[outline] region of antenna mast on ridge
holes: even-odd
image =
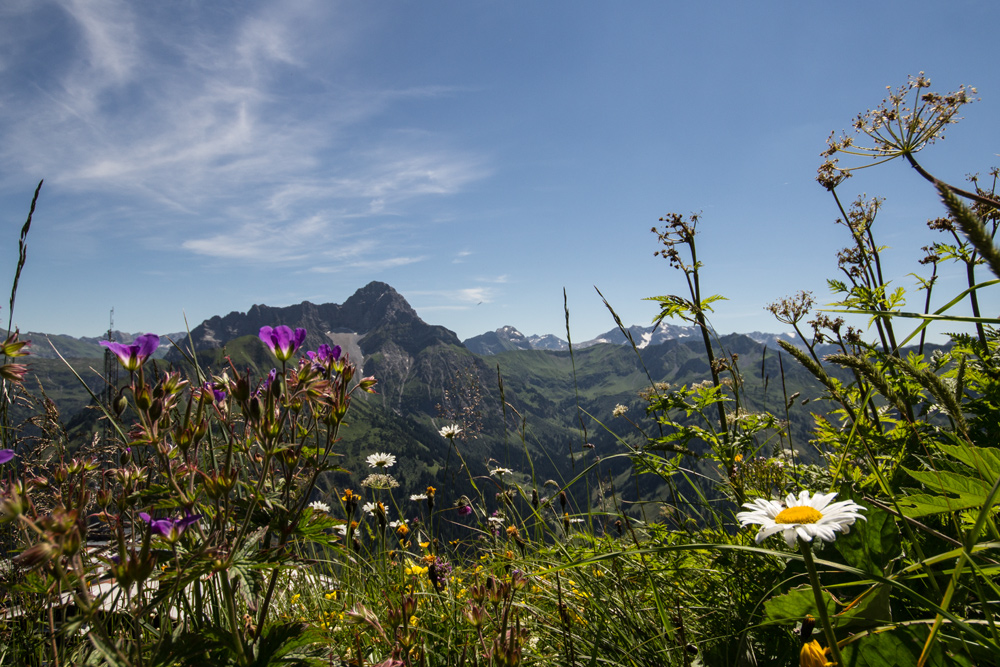
[[[119,367],[114,353],[109,349],[105,348],[104,357],[104,370],[106,383],[105,396],[105,407],[109,414],[113,414],[113,406],[119,382]],[[106,445],[110,443],[113,430],[107,418],[103,421],[102,438]],[[114,307],[110,312],[109,327],[106,340],[114,342]]]

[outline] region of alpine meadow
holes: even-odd
[[[842,238],[828,297],[796,289],[767,308],[790,335],[766,341],[717,333],[711,317],[725,295],[702,291],[708,274],[722,269],[700,251],[716,231],[711,214],[668,213],[653,224],[646,253],[662,259],[664,295],[649,297],[659,310],[655,325],[672,336],[652,344],[625,324],[605,299],[619,342],[574,343],[567,302],[565,350],[506,331],[464,343],[448,328],[425,323],[392,286],[373,280],[341,304],[262,305],[161,334],[109,335],[100,341],[20,333],[13,325],[19,281],[32,270],[29,248],[47,192],[39,182],[19,238],[0,373],[0,541],[0,664],[165,667],[173,665],[413,667],[562,666],[566,667],[1000,665],[1000,530],[1000,320],[990,311],[1000,279],[998,168],[949,183],[926,169],[920,153],[948,133],[962,132],[958,114],[980,94],[970,87],[940,94],[920,72],[854,119],[852,133],[830,135],[816,174]],[[891,281],[883,268],[891,251],[879,234],[880,197],[844,198],[844,182],[861,181],[876,192],[886,163],[907,165],[913,191],[936,190],[940,204],[923,213],[936,240],[913,259],[909,285]],[[939,275],[961,275],[961,289],[941,295]]]

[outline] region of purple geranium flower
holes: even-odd
[[[0,451],[0,464],[6,463],[10,461],[14,458],[15,454],[14,449],[4,449]]]
[[[260,339],[267,345],[279,361],[286,361],[290,359],[303,342],[306,336],[306,330],[298,327],[294,332],[287,326],[281,325],[273,328],[268,326],[261,327],[259,334]]]
[[[148,513],[140,512],[138,516],[144,521],[149,524],[152,532],[162,537],[169,542],[176,542],[180,537],[188,526],[200,520],[201,516],[192,514],[188,512],[185,517],[176,519],[169,518],[163,519],[153,519]]]
[[[123,367],[131,372],[139,368],[155,351],[159,344],[159,335],[148,333],[137,337],[132,344],[126,344],[109,341],[100,341],[100,345],[104,346],[116,355]]]
[[[219,384],[209,381],[204,384],[203,387],[206,397],[211,396],[217,404],[224,402],[227,397],[227,393],[221,388]]]
[[[326,344],[321,344],[316,351],[309,351],[306,353],[308,357],[312,362],[315,369],[321,371],[326,370],[330,370],[333,366],[340,358],[341,354],[341,350],[340,346],[330,346]]]

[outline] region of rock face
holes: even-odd
[[[387,407],[397,412],[403,411],[405,405],[415,400],[419,408],[429,412],[438,399],[439,391],[419,396],[410,395],[407,388],[429,382],[440,390],[441,380],[423,376],[441,371],[442,364],[430,364],[427,357],[452,359],[455,355],[470,356],[454,333],[446,328],[425,323],[401,295],[386,283],[372,282],[356,292],[342,304],[315,304],[307,302],[285,307],[254,305],[246,313],[236,312],[208,319],[190,332],[196,350],[218,348],[237,338],[248,336],[257,337],[262,326],[286,325],[292,328],[305,328],[308,334],[302,348],[315,350],[321,343],[340,345],[363,375],[374,375],[378,380],[378,399]],[[181,361],[180,352],[172,351],[168,360]],[[182,350],[191,349],[186,340],[178,344]],[[454,362],[443,367],[455,367]]]
[[[301,327],[307,331],[305,347],[314,349],[322,343],[328,343],[339,334],[356,334],[358,343],[365,356],[374,352],[387,340],[391,340],[408,352],[413,354],[430,345],[441,343],[459,345],[458,337],[451,331],[440,326],[432,326],[423,321],[398,292],[385,283],[371,282],[357,291],[342,305],[334,303],[315,304],[307,301],[282,308],[256,304],[244,313],[234,311],[223,317],[218,315],[204,321],[191,331],[191,338],[197,351],[219,347],[240,336],[257,336],[262,326],[277,326],[283,324],[292,328]],[[191,345],[186,339],[180,344],[186,349]]]
[[[356,342],[365,357],[377,352],[389,341],[412,356],[428,346],[439,344],[461,345],[457,336],[447,328],[426,324],[399,293],[386,283],[372,282],[355,292],[343,305],[333,303],[317,304],[306,302],[285,307],[272,307],[265,305],[254,305],[246,313],[236,312],[210,318],[191,331],[191,339],[196,350],[217,348],[236,338],[244,336],[257,336],[261,327],[286,325],[294,329],[300,327],[308,330],[304,347],[314,349],[323,343],[337,343],[345,340],[345,335]],[[189,349],[190,344],[186,338],[180,344],[183,349]]]
[[[511,350],[525,350],[534,349],[532,342],[513,326],[505,326],[495,331],[485,333],[462,342],[472,352],[482,355],[492,355]]]

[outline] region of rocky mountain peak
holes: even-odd
[[[374,281],[358,290],[341,305],[333,303],[315,304],[307,301],[284,307],[273,307],[256,303],[245,313],[234,311],[225,316],[216,316],[208,319],[191,331],[191,337],[197,350],[219,347],[236,338],[244,336],[256,336],[262,326],[286,325],[292,328],[305,328],[308,334],[304,346],[315,350],[319,344],[331,342],[334,334],[355,334],[362,351],[367,356],[389,341],[412,354],[429,345],[438,343],[461,344],[454,333],[442,327],[427,325],[402,296],[386,283]],[[181,347],[188,349],[189,345],[186,341]]]

